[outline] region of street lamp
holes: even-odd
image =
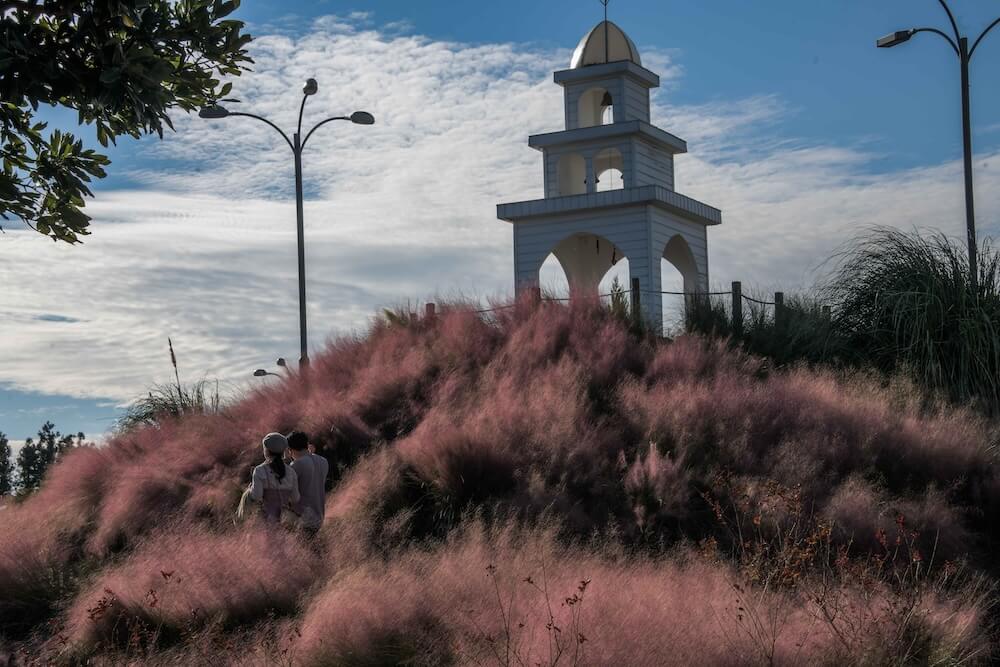
[[[269,376],[282,377],[282,375],[267,370],[263,368],[258,368],[253,373],[254,377],[264,377]],[[275,362],[277,366],[284,370],[287,377],[291,377],[292,373],[288,366],[286,361],[283,357],[279,357]]]
[[[291,139],[276,125],[265,118],[251,113],[230,111],[224,107],[217,104],[199,110],[199,117],[206,119],[219,119],[235,116],[244,116],[264,122],[279,133],[292,150],[294,158],[297,224],[299,296],[300,343],[300,368],[305,369],[309,364],[307,340],[305,276],[302,172],[301,154],[314,131],[326,123],[338,120],[348,121],[360,125],[371,125],[375,122],[372,114],[362,111],[357,111],[348,116],[330,117],[318,123],[301,139],[303,112],[307,99],[318,91],[318,85],[316,79],[310,78],[305,82],[296,131]]]
[[[961,81],[965,190],[967,229],[970,276],[973,294],[978,296],[978,275],[977,244],[975,224],[973,183],[969,81],[969,62],[979,44],[989,31],[1000,22],[1000,17],[993,21],[979,36],[969,49],[967,37],[961,35],[954,17],[945,0],[938,0],[947,14],[954,33],[955,40],[942,31],[935,28],[919,28],[893,32],[877,40],[877,48],[890,48],[908,41],[917,33],[926,32],[938,34],[948,42],[959,57],[961,72]]]

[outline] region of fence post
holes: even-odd
[[[783,292],[776,292],[774,295],[774,317],[775,329],[779,331],[783,329],[785,322],[784,301],[784,296]]]
[[[436,306],[434,302],[429,302],[425,304],[425,317],[429,320],[434,320],[436,313]]]
[[[742,302],[742,286],[740,281],[733,281],[731,289],[732,301],[731,315],[732,319],[732,328],[734,335],[738,336],[742,334],[743,323]]]
[[[639,278],[633,278],[631,282],[631,303],[632,315],[635,320],[639,322],[641,302],[641,295]]]

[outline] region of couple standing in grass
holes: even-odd
[[[288,511],[297,516],[299,525],[310,535],[314,535],[321,527],[325,512],[325,486],[329,467],[326,459],[316,454],[305,433],[294,431],[286,437],[279,433],[270,433],[262,440],[265,462],[254,468],[250,485],[244,493],[238,514],[242,517],[244,502],[248,498],[261,503],[265,522],[277,524],[281,522],[282,513]]]

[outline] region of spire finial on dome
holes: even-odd
[[[609,40],[608,29],[608,5],[610,0],[599,0],[603,6],[604,10],[604,20],[605,42],[605,63],[610,62]]]

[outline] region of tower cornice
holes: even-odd
[[[529,146],[538,150],[572,144],[596,141],[627,135],[636,135],[646,139],[671,154],[687,153],[687,145],[685,141],[663,130],[643,121],[635,120],[626,122],[580,128],[529,136]]]
[[[591,65],[585,67],[562,70],[554,72],[553,77],[554,82],[563,86],[570,84],[611,77],[625,75],[635,80],[647,88],[655,88],[660,86],[660,79],[658,75],[645,68],[630,61],[616,61],[614,62]]]
[[[621,208],[645,205],[658,207],[695,223],[706,226],[722,224],[721,210],[660,186],[649,185],[641,187],[568,196],[498,204],[497,209],[497,218],[512,223],[526,222],[584,211],[611,208]]]

